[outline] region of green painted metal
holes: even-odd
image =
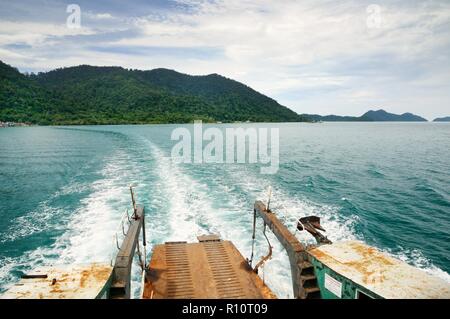
[[[362,286],[357,284],[345,277],[334,271],[322,263],[317,259],[311,256],[310,257],[310,261],[314,267],[315,273],[320,290],[322,299],[357,299],[360,292],[369,298],[379,299],[383,297],[381,297]],[[341,283],[341,295],[340,297],[335,294],[331,291],[325,287],[325,280],[326,274]]]

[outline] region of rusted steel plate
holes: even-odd
[[[99,298],[104,293],[105,293],[110,282],[112,267],[107,264],[93,263],[86,265],[64,266],[59,268],[55,267],[48,267],[36,269],[30,273],[34,275],[47,275],[47,278],[41,277],[23,279],[14,285],[4,294],[0,298],[5,299],[87,299]]]
[[[411,298],[446,298],[450,298],[450,284],[439,278],[431,275],[423,271],[391,257],[359,241],[345,241],[327,245],[323,245],[313,249],[309,250],[309,254],[334,271],[343,276],[384,298],[404,299]]]
[[[168,243],[154,247],[152,257],[147,274],[147,278],[144,289],[143,297],[159,299],[181,298],[185,299],[202,298],[211,298],[215,299],[228,298],[245,298],[254,299],[277,298],[257,275],[248,266],[245,260],[230,241],[203,241],[199,243]]]

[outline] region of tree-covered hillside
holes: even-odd
[[[324,115],[310,114],[303,114],[304,117],[308,118],[313,121],[343,122],[383,122],[388,121],[411,122],[422,122],[427,121],[426,119],[417,115],[410,113],[404,113],[400,115],[387,112],[381,109],[376,111],[370,110],[362,115],[358,117],[352,116]]]
[[[55,97],[56,93],[50,92],[45,89],[33,81],[28,77],[20,73],[15,69],[5,64],[0,61],[0,121],[30,122],[39,123],[47,117],[54,107],[48,107],[57,105],[61,97]]]
[[[149,71],[129,70],[118,67],[95,67],[85,65],[60,69],[35,75],[25,75],[0,61],[0,121],[32,122],[38,124],[118,124],[141,123],[175,123],[190,122],[196,119],[227,122],[238,121],[269,122],[302,121],[304,118],[273,100],[240,83],[218,75],[192,76],[165,69],[157,69]]]

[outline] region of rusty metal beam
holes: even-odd
[[[127,233],[123,241],[116,258],[113,271],[112,285],[111,286],[109,295],[111,299],[126,299],[130,298],[130,282],[132,262],[134,257],[137,244],[138,244],[140,231],[143,226],[144,216],[145,212],[143,207],[137,205],[135,213],[131,219]]]
[[[303,262],[307,260],[307,255],[304,247],[298,240],[276,216],[272,211],[266,209],[266,207],[264,203],[260,201],[256,201],[254,205],[254,212],[264,219],[264,222],[275,235],[286,251],[289,257],[292,279],[294,297],[297,298],[304,299],[306,296],[301,280],[300,275]]]

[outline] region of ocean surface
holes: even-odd
[[[192,129],[192,125],[93,126],[67,127],[33,127],[0,129],[0,292],[19,279],[21,274],[37,266],[68,263],[109,262],[117,252],[114,234],[121,233],[120,223],[126,209],[131,209],[128,185],[134,185],[137,201],[145,206],[149,257],[153,245],[171,240],[195,241],[198,234],[217,233],[224,239],[232,240],[245,258],[251,256],[252,210],[255,199],[267,201],[269,185],[272,189],[271,207],[294,233],[297,218],[313,214],[321,217],[327,236],[334,241],[353,239],[361,240],[426,271],[450,281],[450,123],[291,123],[287,124],[257,124],[211,125],[222,129],[229,127],[280,128],[280,168],[274,176],[260,174],[260,164],[196,164],[174,163],[170,155],[176,141],[171,140],[171,131],[180,126]],[[273,257],[259,274],[280,298],[292,298],[290,272],[287,256],[270,231],[269,239],[274,248]],[[257,226],[256,260],[267,253],[268,247],[262,233],[263,226],[259,219]],[[139,265],[135,260],[133,290],[136,297],[139,293]],[[296,235],[302,240],[313,242],[309,236],[297,231]]]

